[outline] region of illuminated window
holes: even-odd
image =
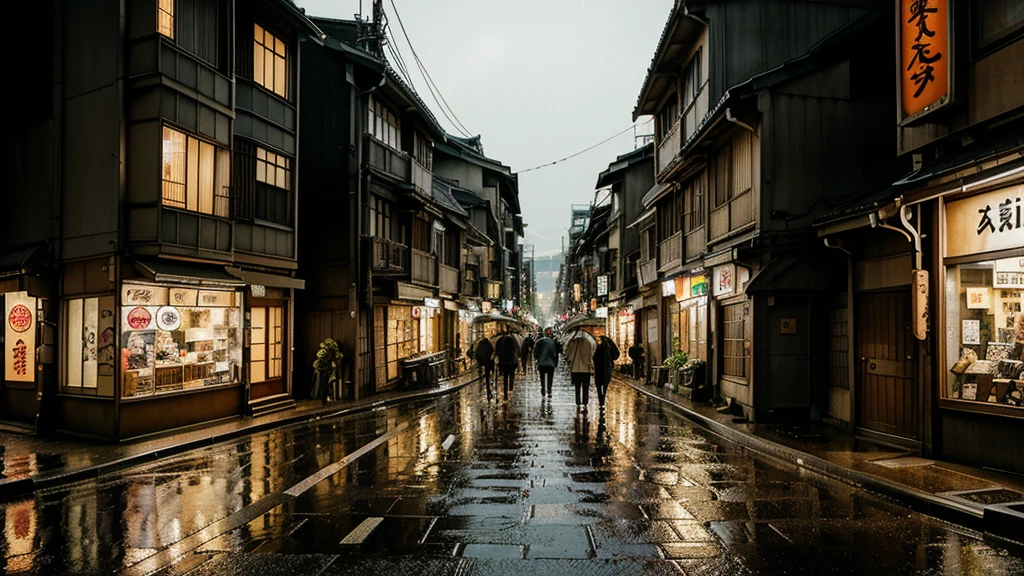
[[[287,55],[287,49],[283,41],[257,24],[254,24],[254,81],[271,91],[285,98],[288,98]]]
[[[256,165],[257,175],[257,181],[290,191],[290,182],[291,176],[290,163],[290,159],[282,155],[274,153],[262,148],[257,148],[257,161]]]
[[[168,127],[163,128],[162,191],[163,205],[223,217],[229,217],[230,201],[230,154],[228,150],[208,143]]]
[[[79,394],[109,396],[113,395],[115,362],[116,358],[114,315],[114,296],[72,299],[65,302],[65,323],[64,344],[67,354],[64,377],[64,386],[67,391]]]
[[[283,307],[253,307],[251,317],[251,331],[250,366],[251,382],[256,383],[281,378],[283,370]]]
[[[165,36],[172,39],[174,38],[174,0],[158,0],[158,31]]]

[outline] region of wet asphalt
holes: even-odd
[[[520,377],[510,399],[488,402],[482,386],[473,385],[450,396],[355,415],[280,428],[46,492],[0,507],[0,574],[322,575],[375,574],[528,575],[532,574],[851,575],[1024,575],[1024,561],[1017,551],[1004,550],[971,531],[926,517],[859,489],[758,455],[698,428],[680,415],[624,386],[612,386],[605,412],[598,408],[595,393],[586,412],[577,411],[567,374],[557,373],[553,398],[542,397],[536,376]],[[359,526],[375,527],[363,536]]]

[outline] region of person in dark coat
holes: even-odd
[[[542,395],[546,394],[549,398],[552,394],[553,378],[554,371],[558,363],[558,355],[557,344],[552,337],[552,332],[551,328],[547,328],[543,337],[538,340],[534,347],[533,354],[536,361],[540,379]]]
[[[490,340],[483,336],[474,346],[472,354],[476,361],[481,375],[485,381],[488,400],[492,400],[491,382],[491,378],[494,368],[494,348]]]
[[[632,361],[633,377],[639,379],[642,375],[644,351],[640,336],[637,335],[634,340],[634,344],[628,349],[628,355]]]
[[[607,391],[614,369],[614,362],[619,358],[620,354],[618,347],[613,341],[605,336],[601,336],[594,353],[594,375],[600,408],[604,410]]]
[[[521,357],[522,371],[525,376],[530,365],[530,361],[532,357],[535,344],[535,341],[532,334],[527,334],[522,343]]]
[[[518,342],[511,332],[506,328],[505,332],[499,338],[495,347],[495,353],[503,378],[504,398],[507,400],[510,393],[514,387],[514,383],[515,373],[519,366],[520,362],[520,347]]]

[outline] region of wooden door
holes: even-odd
[[[917,439],[919,435],[920,405],[916,374],[917,366],[917,344],[912,333],[909,291],[863,294],[857,301],[857,343],[858,349],[857,388],[857,422],[860,427],[910,439]]]
[[[252,306],[251,311],[250,381],[251,387],[250,401],[286,393],[286,364],[285,360],[286,342],[286,323],[284,306],[279,304],[274,306]]]

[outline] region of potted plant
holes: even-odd
[[[670,389],[674,392],[678,391],[680,371],[687,362],[689,358],[687,353],[677,349],[663,363],[668,370],[668,382]]]
[[[336,341],[328,337],[320,345],[313,365],[314,371],[312,391],[311,397],[315,399],[320,398],[325,405],[329,400],[337,400],[338,392],[338,375],[343,356]]]

